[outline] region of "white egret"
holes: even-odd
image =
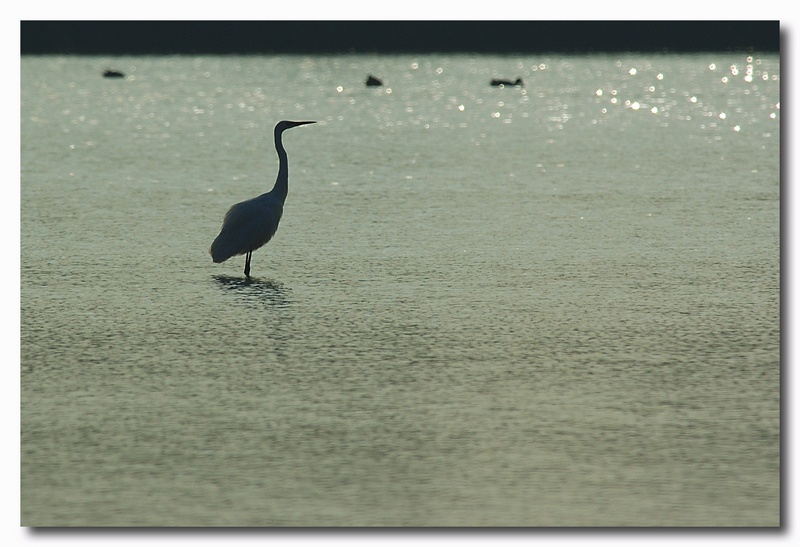
[[[274,133],[275,146],[279,159],[279,169],[276,181],[272,190],[257,197],[233,205],[226,214],[219,234],[210,246],[210,253],[215,263],[220,263],[233,256],[246,254],[244,274],[249,279],[252,252],[267,243],[275,233],[282,215],[283,207],[288,191],[288,159],[280,137],[286,129],[317,122],[311,121],[281,121],[275,126]]]

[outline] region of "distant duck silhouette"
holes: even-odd
[[[366,86],[382,86],[383,82],[379,79],[371,75],[369,75],[366,81]]]
[[[107,78],[123,78],[125,77],[124,73],[121,72],[116,70],[111,69],[107,69],[103,72],[103,76]]]
[[[519,78],[517,78],[516,81],[513,81],[505,79],[491,79],[491,86],[503,87],[506,86],[524,86],[523,81]]]

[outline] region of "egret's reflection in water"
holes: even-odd
[[[268,307],[285,308],[290,307],[291,301],[289,298],[291,290],[282,283],[273,280],[253,278],[254,277],[246,278],[224,275],[216,275],[214,278],[221,288],[234,293],[239,298],[247,303],[259,303]]]

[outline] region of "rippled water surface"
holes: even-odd
[[[27,526],[226,526],[776,526],[779,522],[779,236],[780,63],[777,56],[707,54],[550,57],[433,56],[125,57],[23,57],[21,63],[21,522]],[[277,168],[271,128],[281,118],[319,121],[284,133],[290,164],[289,198],[277,237],[253,255],[252,280],[244,280],[242,256],[214,265],[207,252],[229,205],[270,190]],[[525,87],[491,88],[492,77],[523,78]],[[126,72],[121,80],[100,77],[106,66]],[[363,85],[369,73],[384,79],[383,88]]]

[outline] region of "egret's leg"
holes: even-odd
[[[246,260],[244,272],[245,276],[249,278],[250,268],[250,266],[252,251],[249,251],[246,256]]]

